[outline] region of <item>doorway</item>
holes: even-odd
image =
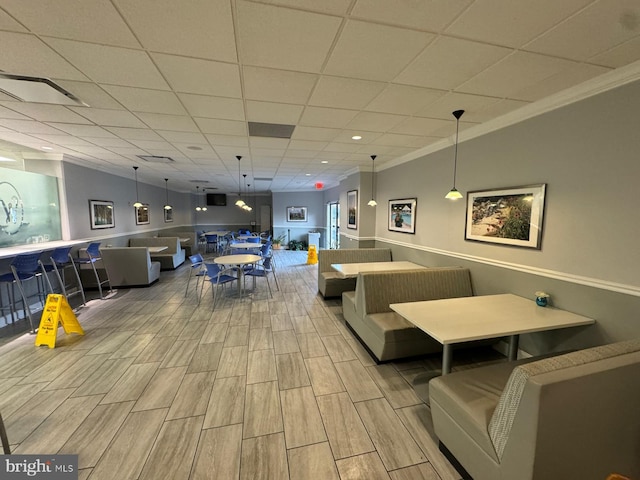
[[[326,248],[331,249],[339,249],[340,238],[339,233],[340,206],[338,202],[332,202],[327,205],[328,210],[327,215],[327,230],[329,234],[327,237],[327,243]]]

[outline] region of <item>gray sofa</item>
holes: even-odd
[[[139,238],[129,238],[129,247],[141,247],[166,246],[167,249],[158,253],[151,253],[151,260],[160,262],[162,270],[167,270],[174,269],[181,265],[185,262],[185,250],[180,247],[179,237],[143,237]]]
[[[139,286],[148,286],[155,282],[159,279],[161,266],[159,262],[152,262],[147,247],[111,247],[100,249],[102,262],[108,274],[111,288]]]
[[[457,267],[439,267],[425,269],[390,272],[363,272],[358,275],[355,291],[347,291],[342,294],[343,313],[346,321],[376,358],[381,361],[426,354],[442,351],[442,345],[389,308],[389,304],[469,296],[473,294],[469,269]]]
[[[635,479],[640,477],[640,338],[545,358],[503,363],[457,372],[431,380],[429,394],[434,427],[437,437],[475,480],[539,480],[558,479],[603,480],[613,472]]]
[[[339,274],[330,266],[333,264],[375,262],[392,261],[390,248],[364,248],[362,249],[352,249],[320,250],[318,253],[318,289],[324,298],[335,297],[339,297],[344,291],[355,290],[356,278],[341,278]]]

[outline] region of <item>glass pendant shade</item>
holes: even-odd
[[[168,180],[166,177],[165,180],[166,200],[166,204],[164,205],[164,209],[167,210],[171,210],[172,208],[173,207],[169,204],[168,191]]]
[[[378,205],[374,198],[374,188],[375,166],[375,160],[377,156],[375,155],[371,155],[372,163],[372,171],[371,192],[371,199],[368,203],[368,206],[374,207]]]
[[[459,126],[459,121],[460,117],[464,114],[464,110],[457,110],[452,113],[456,120],[456,132],[455,145],[454,162],[453,185],[452,189],[445,195],[446,199],[454,200],[459,199],[464,197],[462,195],[456,188],[457,158]]]
[[[138,189],[137,172],[138,166],[133,166],[135,179],[136,193],[136,201],[133,205],[134,207],[139,208],[143,206],[143,205],[139,200]]]
[[[195,210],[197,211],[201,211],[202,209],[199,204],[199,186],[196,186],[196,205]]]
[[[240,172],[240,163],[242,156],[236,156],[237,159],[239,163],[238,164],[238,182],[239,188],[238,195],[238,199],[235,203],[235,205],[242,208],[245,204],[245,203],[241,198],[241,193]]]

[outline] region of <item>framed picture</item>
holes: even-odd
[[[91,229],[98,229],[111,228],[115,227],[114,208],[114,201],[89,200],[90,208],[90,215]]]
[[[173,209],[163,209],[164,215],[164,222],[167,223],[173,222]]]
[[[466,220],[465,239],[475,241],[539,249],[541,248],[541,242],[545,196],[545,184],[470,192],[468,194]]]
[[[358,190],[347,191],[347,212],[348,217],[347,228],[352,229],[357,229],[358,202]]]
[[[417,203],[417,198],[409,198],[405,199],[399,199],[389,200],[388,215],[388,230],[406,233],[415,234],[415,223]]]
[[[150,224],[150,210],[148,204],[143,204],[143,207],[134,207],[135,211],[136,224],[139,225]]]
[[[287,207],[286,211],[287,215],[287,222],[307,222],[307,207]]]

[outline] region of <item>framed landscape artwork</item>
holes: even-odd
[[[530,248],[541,249],[541,243],[546,184],[528,186],[468,192],[465,239],[475,241]]]
[[[114,210],[114,205],[113,201],[89,200],[90,206],[90,215],[91,229],[98,229],[111,228],[115,227]]]
[[[288,222],[307,222],[307,207],[286,207],[286,217]]]
[[[347,228],[352,229],[357,229],[358,202],[358,190],[353,190],[347,192],[347,213],[348,217]]]
[[[399,199],[389,200],[388,213],[388,230],[406,233],[415,234],[415,222],[416,216],[417,198],[409,198],[405,199]]]
[[[134,207],[135,211],[136,224],[139,225],[150,224],[150,210],[148,204],[143,204],[143,207]]]

